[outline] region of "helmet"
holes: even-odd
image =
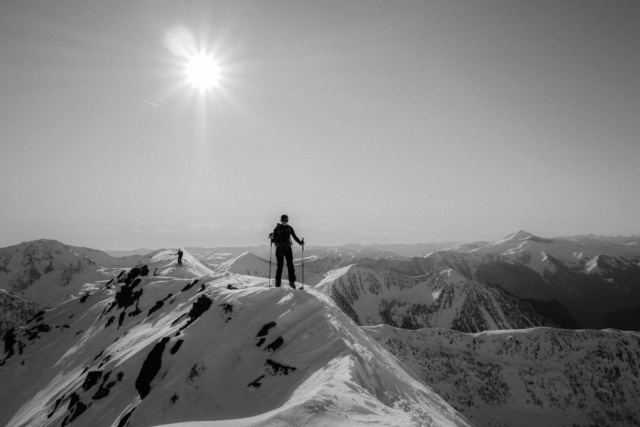
[[[284,214],[283,214],[280,219],[282,223],[283,222],[288,222],[288,215]]]

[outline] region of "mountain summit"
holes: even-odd
[[[487,246],[500,246],[505,244],[509,244],[515,242],[531,241],[538,242],[553,243],[553,239],[547,239],[536,236],[531,233],[523,230],[519,230],[518,232],[509,235],[502,239],[492,243]]]
[[[202,277],[203,276],[214,275],[213,271],[205,266],[197,259],[188,252],[183,251],[182,263],[178,265],[177,258],[177,249],[161,249],[150,254],[138,264],[139,266],[146,265],[150,273],[162,276],[166,276],[185,279]]]
[[[503,241],[511,240],[512,241],[518,241],[526,239],[534,236],[533,234],[523,230],[519,230],[519,231],[508,236],[503,239]]]

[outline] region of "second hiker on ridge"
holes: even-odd
[[[275,228],[271,235],[271,241],[276,245],[276,255],[277,265],[275,281],[275,286],[280,288],[284,261],[286,258],[288,271],[289,285],[295,290],[295,280],[296,282],[295,269],[293,263],[293,257],[291,237],[300,245],[304,247],[304,239],[300,240],[296,235],[294,230],[288,223],[288,217],[286,214],[281,216],[281,221]]]

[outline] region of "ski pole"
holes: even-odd
[[[271,268],[272,262],[272,249],[273,243],[271,240],[270,247],[270,254],[269,267],[270,265],[269,272],[269,276],[268,287],[270,287]]]
[[[304,242],[304,237],[302,240],[302,276],[301,289],[304,289],[304,247],[305,243]]]

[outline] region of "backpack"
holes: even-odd
[[[290,229],[288,226],[284,226],[279,223],[274,230],[274,238],[273,240],[276,245],[290,245]]]

